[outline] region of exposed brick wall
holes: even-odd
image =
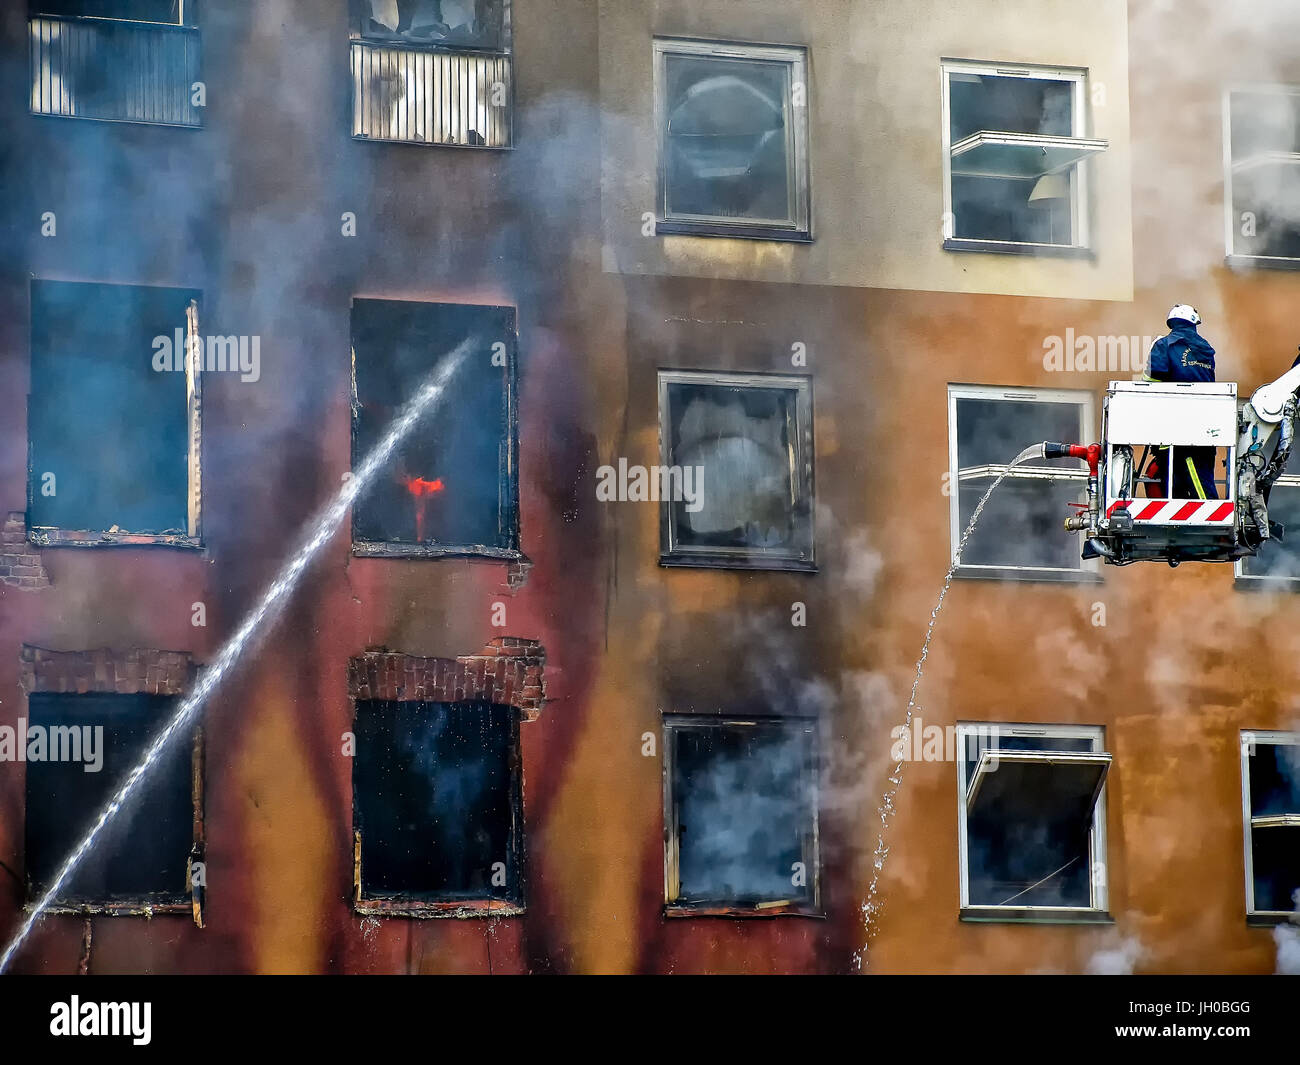
[[[404,701],[430,701],[447,702],[481,700],[517,707],[526,721],[536,720],[546,702],[544,675],[545,652],[539,641],[497,636],[481,652],[453,659],[416,657],[384,650],[369,651],[349,661],[349,692],[353,698]]]
[[[119,651],[103,650],[60,652],[24,645],[21,650],[20,684],[24,692],[112,692],[128,694],[180,695],[191,689],[195,667],[190,653],[144,649]]]
[[[26,589],[38,589],[50,586],[50,581],[42,563],[40,553],[27,542],[24,512],[9,512],[0,531],[0,583]]]

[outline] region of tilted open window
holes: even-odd
[[[949,384],[950,510],[950,542],[953,555],[981,497],[1025,447],[1045,441],[1074,443],[1091,441],[1094,431],[1093,396],[1088,392]],[[1096,579],[1095,563],[1081,561],[1080,535],[1066,532],[1062,526],[1073,502],[1083,500],[1087,471],[1080,463],[1063,462],[1016,465],[989,498],[962,555],[958,575],[1026,580],[1065,580]]]
[[[30,540],[40,545],[132,545],[157,543],[185,547],[200,547],[200,386],[203,357],[198,342],[198,292],[184,289],[45,281],[31,282],[31,387],[28,412],[29,452],[28,524]]]
[[[664,715],[665,900],[667,914],[677,916],[722,913],[744,916],[820,913],[817,780],[818,769],[816,721],[804,718],[731,718],[685,715]]]
[[[137,765],[174,710],[177,697],[142,694],[32,692],[29,696],[25,745],[26,802],[25,845],[28,899],[42,896],[106,804]],[[190,862],[201,855],[203,810],[201,733],[193,729],[188,738],[176,737],[128,803],[106,827],[56,899],[54,911],[123,914],[154,912],[189,912],[195,907],[190,884]]]
[[[1086,71],[1002,66],[993,64],[944,61],[943,66],[944,107],[945,241],[946,249],[1045,254],[1088,248],[1086,161],[1108,148],[1107,141],[1087,138]]]
[[[1300,732],[1243,731],[1241,745],[1247,918],[1254,923],[1277,923],[1300,913]]]
[[[510,0],[352,0],[351,65],[353,80],[353,136],[358,139],[487,148],[512,147],[513,68]]]
[[[654,43],[656,128],[660,139],[658,232],[806,241],[811,240],[807,107],[807,53],[801,48],[657,38]]]
[[[462,916],[469,912],[522,913],[522,790],[518,711],[512,707],[481,702],[454,703],[362,700],[356,703],[354,776],[355,862],[355,904],[358,911],[377,914],[416,913]]]
[[[30,108],[33,114],[194,127],[202,125],[202,110],[195,92],[201,79],[197,0],[30,0],[28,7],[31,66]]]
[[[795,376],[660,370],[659,397],[661,465],[670,475],[660,480],[683,488],[661,493],[661,564],[736,568],[814,570],[812,400],[810,378]]]
[[[957,730],[960,873],[960,910],[963,920],[1109,921],[1105,825],[1104,788],[1112,757],[1103,750],[1103,733],[1099,727],[959,724]]]
[[[1230,263],[1300,269],[1300,87],[1271,86],[1229,90],[1225,96],[1225,195],[1227,252]]]
[[[450,380],[443,398],[421,420],[353,508],[353,549],[355,554],[418,557],[469,555],[506,559],[520,559],[517,508],[517,435],[515,409],[516,320],[514,308],[356,298],[352,311],[354,390],[353,413],[353,463],[356,467],[383,437],[393,419],[445,357],[469,337],[473,346]]]

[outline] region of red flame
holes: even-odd
[[[424,539],[423,529],[424,525],[425,507],[428,498],[445,490],[445,486],[441,478],[429,480],[417,476],[405,478],[403,484],[415,501],[416,541],[422,543]]]

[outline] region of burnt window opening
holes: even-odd
[[[173,713],[177,697],[140,694],[33,692],[28,699],[26,751],[25,850],[28,900],[42,896],[105,806],[144,757],[148,747]],[[185,912],[192,908],[187,865],[202,846],[201,733],[194,729],[172,741],[126,805],[110,821],[55,900],[55,910],[137,914],[148,909]],[[40,742],[41,758],[32,758],[36,742]]]
[[[1300,912],[1300,733],[1288,732],[1246,731],[1241,735],[1247,917],[1263,923],[1281,922]]]
[[[30,110],[35,114],[74,118],[192,127],[202,126],[202,98],[195,90],[201,81],[198,6],[195,0],[32,0],[28,7],[31,66]]]
[[[1258,555],[1241,559],[1236,564],[1236,578],[1252,585],[1300,590],[1300,476],[1285,473],[1275,481],[1268,497],[1269,518],[1282,524],[1287,535],[1281,540],[1274,538],[1261,547]]]
[[[1227,246],[1228,255],[1267,265],[1272,261],[1294,268],[1294,261],[1300,261],[1300,88],[1280,87],[1275,89],[1237,90],[1228,92],[1225,118],[1228,159],[1225,187]]]
[[[1084,162],[1108,148],[1105,140],[1086,139],[1086,72],[1079,70],[1013,69],[990,64],[943,63],[947,184],[945,190],[945,247],[951,250],[1041,252],[1056,248],[1087,248],[1088,236]]]
[[[353,79],[353,135],[356,139],[484,148],[512,147],[513,89],[511,10],[509,0],[353,0],[351,63]]]
[[[28,525],[33,543],[84,546],[155,544],[200,547],[199,441],[201,360],[195,354],[199,292],[185,289],[46,281],[31,282],[31,386],[28,401]]]
[[[732,236],[793,241],[811,241],[811,219],[807,119],[808,95],[807,52],[802,48],[661,38],[654,41],[656,108],[660,143],[658,232]]]
[[[654,478],[661,516],[661,564],[760,569],[814,570],[812,396],[809,377],[682,371],[659,371],[661,469]]]
[[[515,308],[366,299],[355,299],[352,310],[354,385],[353,422],[353,466],[357,466],[387,431],[392,419],[446,356],[469,337],[475,344],[452,378],[443,398],[423,417],[353,508],[353,549],[355,554],[424,557],[452,554],[520,559],[517,509],[516,326]]]
[[[1112,756],[1104,751],[1101,728],[1066,726],[966,725],[957,727],[961,916],[977,920],[1109,920],[1104,790]]]
[[[950,549],[953,555],[980,499],[1013,459],[1028,446],[1045,441],[1076,442],[1093,438],[1092,394],[1072,391],[952,385],[948,386],[950,467]],[[1016,465],[989,498],[963,553],[957,573],[961,576],[1027,580],[1097,580],[1095,565],[1081,560],[1081,537],[1061,531],[1071,503],[1082,499],[1087,472],[1068,463],[1045,463]]]
[[[522,791],[518,711],[512,707],[479,701],[454,703],[363,700],[356,703],[354,782],[355,824],[359,848],[355,887],[357,908],[365,912],[399,912],[404,909],[517,911],[523,908],[522,863]]]
[[[810,719],[790,718],[725,719],[685,715],[664,715],[665,900],[668,914],[682,915],[722,911],[742,915],[813,914],[820,912],[816,722]]]

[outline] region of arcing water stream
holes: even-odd
[[[456,347],[431,374],[390,425],[384,436],[345,483],[336,497],[310,522],[301,544],[230,639],[221,648],[210,666],[203,670],[194,689],[180,703],[171,719],[152,741],[143,759],[130,773],[37,902],[30,907],[28,915],[0,956],[0,973],[4,971],[45,910],[50,906],[104,829],[145,778],[166,747],[188,725],[245,652],[256,645],[278,615],[309,564],[337,530],[356,498],[374,479],[399,444],[434,406],[475,342],[471,337]]]
[[[947,593],[966,546],[989,498],[1015,466],[1031,458],[1042,458],[1044,454],[1043,444],[1036,444],[1021,452],[994,480],[977,504],[960,538],[931,616],[918,660],[903,723],[903,736],[910,738],[918,691],[934,630]],[[867,966],[866,956],[876,929],[874,921],[882,906],[877,899],[880,879],[890,850],[885,841],[889,821],[895,810],[895,799],[902,780],[903,763],[900,759],[887,779],[888,784],[878,807],[881,826],[872,860],[872,875],[862,909],[865,932],[864,946],[852,958],[860,970]]]

